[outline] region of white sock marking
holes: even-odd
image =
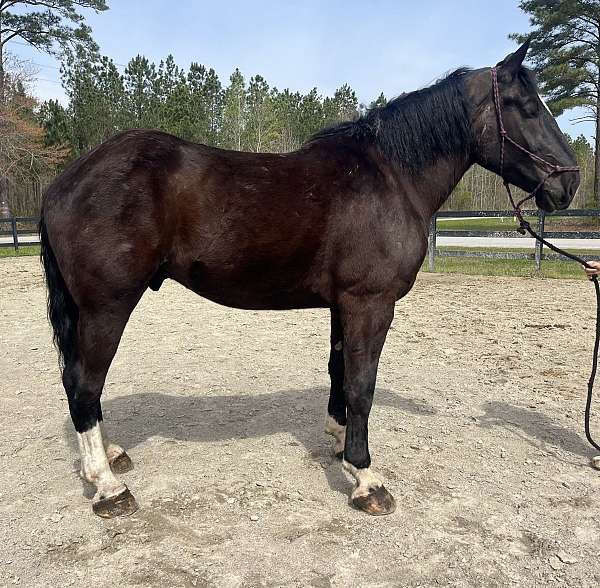
[[[365,496],[369,494],[371,490],[381,487],[383,484],[383,479],[370,468],[366,468],[358,469],[344,459],[342,463],[343,468],[355,478],[357,485],[350,498],[355,498],[361,496]]]
[[[327,415],[325,423],[325,432],[333,436],[335,440],[334,450],[336,454],[342,453],[344,449],[345,441],[345,437],[346,427],[338,423],[331,415]]]
[[[82,478],[95,485],[97,490],[94,500],[116,495],[125,489],[125,485],[115,477],[110,468],[103,441],[101,429],[97,422],[96,425],[83,433],[77,433],[77,437],[81,456],[81,474]]]

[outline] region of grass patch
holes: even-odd
[[[526,277],[536,277],[560,279],[578,279],[583,280],[587,279],[580,265],[570,261],[542,261],[541,271],[536,271],[533,260],[510,260],[479,258],[450,258],[438,257],[435,261],[435,268],[434,273],[455,273],[471,275]],[[428,264],[426,259],[421,271],[428,272]]]
[[[489,218],[463,219],[447,219],[441,218],[437,220],[437,229],[441,231],[444,230],[469,230],[473,231],[477,230],[482,231],[506,231],[517,230],[519,224],[511,217]],[[534,227],[537,223],[537,217],[525,217]]]
[[[0,247],[0,258],[12,257],[33,256],[38,256],[40,253],[40,245],[33,245],[31,246],[20,246],[18,250],[15,251],[14,247]]]

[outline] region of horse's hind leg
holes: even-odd
[[[134,304],[127,304],[122,299],[120,304],[113,307],[105,306],[101,310],[91,311],[80,311],[78,322],[76,351],[65,366],[63,373],[63,381],[67,394],[72,421],[76,430],[81,457],[81,476],[97,488],[92,503],[94,512],[100,516],[107,517],[130,514],[137,510],[137,505],[133,497],[125,485],[117,479],[110,467],[109,455],[113,462],[126,453],[119,447],[108,443],[106,448],[101,427],[102,417],[100,398],[108,369],[117,349],[121,336]]]
[[[345,441],[343,467],[356,479],[356,487],[351,496],[352,505],[372,515],[388,514],[395,510],[395,501],[383,485],[382,479],[372,471],[368,443],[368,420],[374,393],[379,358],[394,312],[394,301],[382,301],[375,297],[369,298],[360,298],[352,296],[346,296],[339,308],[344,336],[344,387],[347,406],[347,423]]]
[[[131,471],[133,468],[133,463],[130,457],[122,447],[109,440],[108,436],[101,422],[101,429],[104,447],[111,470],[116,474],[122,474]]]
[[[343,332],[338,308],[333,307],[331,311],[331,322],[330,353],[328,367],[331,383],[328,411],[325,424],[325,432],[335,437],[334,451],[337,458],[342,458],[344,449],[346,425],[346,402],[343,389],[344,375]]]

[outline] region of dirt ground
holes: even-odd
[[[128,450],[136,469],[122,477],[142,507],[132,517],[105,521],[92,514],[89,493],[77,476],[78,456],[44,312],[45,294],[37,258],[0,259],[0,585],[125,587],[394,586],[598,586],[600,582],[600,473],[588,467],[591,452],[582,436],[582,416],[593,334],[593,289],[585,282],[423,274],[408,297],[397,304],[396,317],[383,354],[370,430],[373,463],[399,504],[392,516],[372,518],[347,505],[352,485],[333,456],[331,439],[322,432],[327,400],[328,311],[250,312],[218,307],[167,281],[159,293],[148,292],[133,315],[108,377],[103,406],[108,432]]]

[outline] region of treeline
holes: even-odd
[[[332,97],[322,97],[314,87],[308,94],[273,87],[259,74],[248,79],[236,68],[225,85],[214,70],[193,62],[187,70],[181,69],[170,55],[157,65],[140,55],[132,59],[122,72],[112,60],[94,53],[81,52],[69,55],[62,68],[62,80],[69,99],[69,105],[64,107],[55,101],[46,102],[41,109],[41,116],[49,144],[68,144],[75,155],[85,152],[120,130],[134,128],[151,128],[160,129],[188,140],[236,150],[285,152],[298,148],[314,131],[338,121],[356,118],[363,107],[359,105],[355,92],[346,84],[337,89]],[[377,103],[385,103],[382,95]]]
[[[285,152],[296,149],[315,131],[339,121],[355,119],[368,108],[386,104],[383,94],[367,106],[360,104],[353,89],[344,83],[332,96],[322,97],[316,88],[305,94],[295,91],[273,87],[259,74],[247,79],[237,68],[224,84],[213,69],[195,62],[186,70],[179,67],[171,55],[156,65],[143,56],[136,56],[122,69],[110,59],[101,55],[94,49],[80,49],[67,54],[61,69],[62,82],[68,97],[68,104],[64,105],[52,100],[36,106],[22,84],[14,86],[14,107],[4,112],[12,112],[15,135],[21,134],[27,142],[27,158],[4,167],[9,183],[7,191],[9,204],[15,214],[37,214],[43,186],[71,159],[89,150],[121,130],[132,128],[154,128],[166,131],[188,140],[235,150]],[[443,208],[450,210],[507,209],[506,195],[499,177],[475,165],[464,177]],[[582,186],[573,205],[579,207],[593,206],[593,150],[584,136],[571,141],[582,170]],[[0,136],[0,165],[2,153],[2,140]]]

